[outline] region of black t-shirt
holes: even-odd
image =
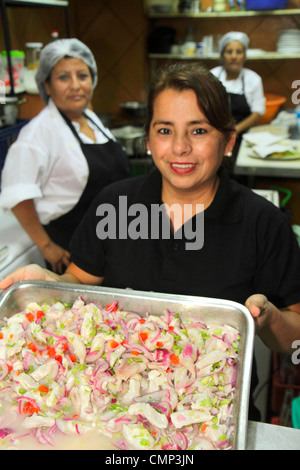
[[[195,217],[185,225],[192,223],[189,230],[182,230],[182,237],[178,239],[170,233],[168,237],[150,240],[150,231],[153,226],[151,211],[152,205],[161,205],[161,176],[155,171],[149,175],[117,182],[105,188],[95,200],[73,238],[71,245],[72,261],[83,270],[95,276],[104,276],[104,286],[169,293],[201,296],[232,300],[243,304],[250,295],[259,293],[264,295],[279,308],[300,302],[300,250],[295,236],[285,215],[271,203],[247,188],[229,179],[226,173],[222,172],[219,187],[213,202],[204,213],[204,243],[202,248],[194,250],[187,247],[200,243],[195,237],[194,242],[185,236],[200,231],[202,222]],[[137,203],[148,208],[149,221],[146,234],[145,227],[139,231],[145,238],[134,239],[125,233],[135,234],[139,230],[130,230],[137,227],[137,216],[128,216],[128,208],[137,209],[132,212],[139,215]],[[98,239],[100,225],[105,226],[104,221],[112,221],[107,229],[116,234],[116,239]],[[102,219],[97,215],[97,211],[104,214]],[[120,216],[124,223],[119,229]]]
[[[247,188],[229,179],[224,170],[220,174],[220,182],[214,201],[204,212],[186,223],[180,239],[170,232],[158,238],[149,235],[157,232],[157,220],[151,217],[151,208],[161,206],[161,177],[157,170],[148,175],[121,181],[104,188],[95,200],[75,234],[71,243],[72,261],[83,270],[93,275],[104,277],[104,285],[110,287],[217,298],[235,301],[243,304],[250,295],[259,293],[264,295],[279,308],[285,307],[300,302],[300,250],[295,236],[285,215],[271,203]],[[258,382],[254,357],[249,404],[249,419],[260,420],[260,415],[253,402],[253,393]],[[193,247],[199,244],[201,228],[204,228],[204,243],[200,249],[187,249],[193,241],[190,236],[196,234]],[[98,235],[103,236],[105,229],[116,237],[100,240]],[[137,222],[139,211],[144,212],[142,228]],[[141,238],[133,238],[140,229]],[[166,217],[161,212],[160,223]]]

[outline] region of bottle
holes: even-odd
[[[190,13],[191,11],[192,4],[192,0],[180,0],[178,5],[178,9],[179,13]]]
[[[26,50],[26,65],[28,70],[36,70],[38,67],[39,59],[41,50],[43,46],[44,45],[40,42],[28,42],[25,44]]]
[[[52,32],[51,30],[51,35],[52,41],[54,41],[59,38],[59,32],[57,30],[53,30]]]
[[[226,11],[226,0],[214,0],[213,5],[213,11],[218,12],[222,12]]]
[[[298,106],[295,111],[296,117],[297,118],[296,121],[297,136],[297,140],[300,140],[300,108],[298,111],[297,108],[299,108]]]
[[[195,37],[194,26],[190,25],[188,25],[186,30],[186,34],[183,46],[183,54],[189,56],[195,55],[197,46],[196,38]]]
[[[192,0],[191,11],[193,13],[199,13],[201,10],[200,0]]]

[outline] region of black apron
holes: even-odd
[[[245,91],[244,76],[242,76],[242,94],[232,93],[228,93],[230,100],[230,106],[232,115],[236,123],[238,123],[242,121],[246,118],[251,115],[251,110],[245,96]],[[237,155],[241,142],[243,133],[240,133],[237,137],[235,145],[233,151],[233,162]],[[220,79],[220,74],[218,78]]]
[[[119,144],[112,140],[90,117],[84,116],[88,119],[97,127],[108,140],[108,143],[100,144],[95,143],[91,144],[83,143],[70,120],[61,113],[67,124],[79,142],[83,153],[87,161],[89,171],[88,180],[83,192],[80,198],[76,204],[70,211],[47,224],[43,226],[53,241],[67,250],[69,249],[69,244],[75,230],[85,214],[91,202],[103,187],[115,181],[120,180],[129,176],[129,162],[127,156]]]
[[[246,118],[251,114],[251,110],[246,99],[244,87],[244,77],[242,77],[243,90],[242,94],[230,93],[229,92],[231,111],[233,116],[237,124]]]

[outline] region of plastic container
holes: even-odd
[[[9,52],[10,54],[12,66],[12,70],[14,85],[14,90],[16,93],[24,91],[23,74],[24,76],[24,66],[25,54],[23,51],[13,50]],[[9,74],[7,56],[7,51],[1,51],[0,72],[0,80],[3,81],[6,88],[6,94],[10,92],[11,90],[10,78]]]
[[[283,9],[285,8],[287,4],[287,0],[246,0],[246,9],[249,10],[270,10]]]
[[[283,96],[274,94],[266,93],[265,96],[266,100],[265,107],[266,105],[266,110],[264,115],[262,116],[257,124],[259,125],[262,124],[266,124],[271,122],[275,117],[280,108],[280,106],[286,102],[286,98]]]
[[[39,59],[41,50],[43,46],[43,44],[39,42],[28,42],[25,44],[26,50],[26,65],[28,70],[36,70],[38,67]]]

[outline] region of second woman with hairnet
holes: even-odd
[[[129,175],[128,161],[125,154],[110,132],[103,125],[95,113],[88,109],[97,80],[97,68],[93,54],[87,46],[77,39],[63,39],[52,42],[42,50],[36,80],[40,94],[47,106],[21,130],[17,140],[9,149],[2,174],[2,185],[0,197],[0,207],[12,211],[33,241],[39,248],[50,268],[56,272],[61,273],[69,263],[68,245],[74,231],[95,195],[106,185]]]
[[[244,67],[249,42],[249,38],[245,33],[237,31],[232,31],[222,36],[219,43],[219,48],[222,65],[214,68],[210,71],[222,82],[230,96],[232,116],[235,118],[237,135],[241,134],[249,128],[257,123],[260,117],[265,111],[265,100],[262,81],[260,76],[256,72]]]

